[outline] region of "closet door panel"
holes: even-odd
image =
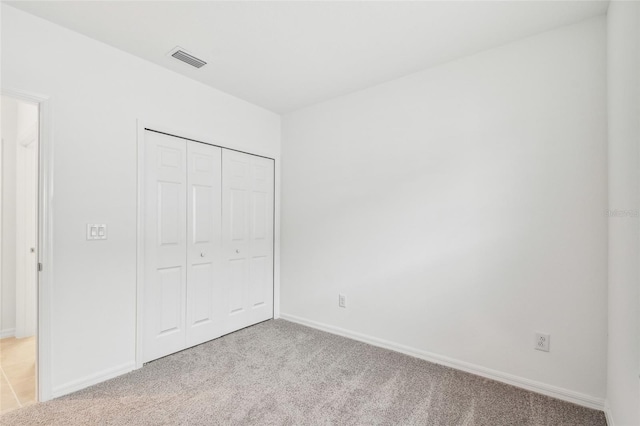
[[[143,361],[149,361],[183,349],[185,341],[186,254],[186,142],[182,139],[147,131],[145,135],[145,180],[144,221],[145,271],[143,319],[144,325]]]
[[[226,292],[230,297],[225,311],[227,315],[227,333],[273,317],[273,160],[227,150],[223,150],[223,256],[225,276]]]
[[[193,346],[220,336],[223,332],[223,308],[225,298],[221,284],[222,278],[220,269],[221,222],[221,148],[194,142],[188,142],[187,147],[188,168],[187,233],[188,237],[187,252],[187,346]]]

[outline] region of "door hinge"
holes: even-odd
[[[42,263],[38,263],[38,270],[40,273],[43,269],[43,265]]]

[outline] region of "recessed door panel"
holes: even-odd
[[[177,149],[166,146],[159,145],[161,146],[157,146],[158,160],[158,169],[164,168],[183,169],[184,167],[183,160],[184,162],[184,151],[181,147]]]
[[[266,256],[256,256],[251,259],[250,272],[250,278],[249,295],[252,309],[264,305],[266,301],[267,275],[268,272],[267,263],[270,259]]]
[[[245,159],[239,157],[237,158],[229,158],[227,164],[226,168],[228,172],[228,176],[232,178],[238,178],[243,181],[246,177],[249,166]]]
[[[269,215],[267,211],[267,193],[263,192],[252,192],[253,200],[253,238],[257,240],[263,240],[267,238],[267,234]]]
[[[253,165],[254,171],[254,187],[262,187],[262,189],[269,189],[263,186],[270,181],[269,177],[270,177],[270,169],[267,165],[263,165],[254,163]]]
[[[192,167],[191,171],[197,174],[209,174],[214,173],[214,168],[219,169],[216,165],[219,164],[219,156],[215,154],[209,153],[198,153],[197,151],[198,147],[193,149],[189,150],[190,157],[192,160]],[[209,147],[214,150],[219,150],[219,148],[213,147]]]
[[[215,192],[211,186],[199,185],[192,185],[193,209],[193,244],[206,243],[213,243],[214,234],[215,219],[220,216],[219,207],[220,209],[220,202],[214,202],[213,197]]]
[[[158,238],[161,245],[174,245],[180,243],[180,235],[183,225],[183,216],[180,211],[181,204],[180,199],[183,195],[184,187],[184,182],[158,182],[158,194],[157,198],[158,216],[157,226]]]
[[[182,281],[182,267],[159,268],[156,280],[154,280],[158,287],[156,291],[159,298],[159,302],[160,308],[159,312],[160,316],[159,320],[160,324],[159,331],[160,335],[172,332],[179,332],[182,324],[183,308],[181,301]]]
[[[206,263],[191,265],[191,274],[188,279],[190,293],[192,291],[193,299],[190,326],[202,325],[213,320],[214,314],[214,296],[213,292],[214,288],[211,282],[211,278],[213,275],[213,267],[212,263]]]
[[[246,218],[247,214],[247,205],[246,201],[247,195],[247,191],[243,189],[230,189],[231,199],[229,209],[229,215],[231,223],[231,236],[232,240],[241,242],[245,240],[247,236],[247,222]]]
[[[229,262],[229,283],[228,281],[229,289],[229,314],[236,314],[244,310],[245,306],[245,298],[246,266],[246,259],[231,259]]]

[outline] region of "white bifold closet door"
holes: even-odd
[[[144,230],[143,339],[143,363],[218,337],[222,335],[273,317],[273,160],[236,152],[151,131],[145,131]]]
[[[273,263],[274,165],[273,160],[229,150],[223,150],[223,226],[222,230],[225,292],[228,296],[226,327],[227,333],[273,317]]]
[[[221,148],[153,132],[146,132],[145,231],[145,266],[144,311],[145,331],[144,360],[149,361],[220,336],[224,330],[223,320],[224,304],[221,277],[220,245],[221,241]]]

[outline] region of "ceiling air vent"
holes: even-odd
[[[196,68],[200,68],[207,64],[206,62],[188,53],[184,49],[177,47],[170,51],[168,55],[178,60]]]

